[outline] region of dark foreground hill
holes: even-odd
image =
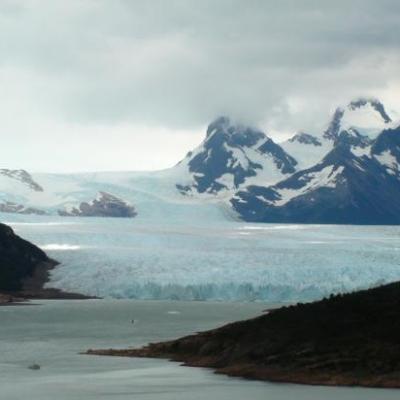
[[[4,224],[0,224],[0,304],[11,302],[16,298],[86,298],[86,296],[72,293],[65,293],[56,289],[44,289],[43,286],[48,280],[49,276],[49,272],[58,262],[49,258],[41,249],[16,235],[10,227]]]
[[[57,264],[56,262],[52,260],[40,249],[34,245],[16,235],[10,227],[0,223],[0,291],[18,291],[23,289],[26,281],[34,276],[38,268],[44,267],[49,268]]]
[[[213,368],[218,373],[254,379],[310,384],[333,385],[356,385],[376,387],[400,387],[400,283],[395,283],[372,289],[333,297],[316,302],[286,307],[271,311],[267,314],[250,320],[233,323],[214,330],[203,332],[171,341],[151,344],[141,349],[115,350],[89,350],[87,354],[164,358],[182,362],[186,365]]]

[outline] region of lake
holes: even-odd
[[[305,400],[386,400],[399,398],[399,392],[394,390],[351,388],[317,387],[287,384],[278,384],[250,381],[217,375],[206,369],[183,367],[177,363],[160,360],[91,356],[77,354],[90,348],[126,347],[143,345],[150,341],[163,340],[218,326],[227,322],[259,315],[268,305],[264,303],[257,303],[109,300],[41,301],[31,305],[0,307],[0,400],[89,400],[94,399],[117,400],[234,400],[253,399],[286,400],[290,399]],[[41,364],[40,371],[27,369],[33,363]]]

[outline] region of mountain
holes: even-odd
[[[351,129],[355,130],[361,134],[371,137],[375,137],[392,122],[392,120],[387,113],[383,104],[378,99],[365,98],[361,98],[351,102],[345,107],[338,107],[335,112],[328,126],[323,135],[324,139],[336,141],[342,131],[347,131]]]
[[[150,172],[108,172],[73,174],[31,174],[21,170],[6,172],[0,179],[0,212],[27,214],[71,216],[130,217],[148,218],[159,220],[172,217],[178,220],[188,220],[196,213],[204,219],[226,218],[230,212],[230,205],[220,199],[229,199],[238,188],[244,185],[259,182],[272,184],[295,172],[297,161],[259,129],[234,123],[228,117],[219,117],[208,126],[204,141],[177,165],[167,170]]]
[[[196,217],[202,224],[209,220],[239,218],[255,222],[360,223],[399,223],[398,214],[399,155],[398,144],[398,127],[381,102],[375,99],[360,98],[336,109],[331,118],[320,132],[298,132],[291,138],[282,143],[276,143],[260,129],[234,122],[228,117],[219,117],[209,124],[203,142],[175,166],[166,170],[149,172],[107,172],[72,174],[32,174],[23,170],[0,169],[0,212],[45,215],[107,217],[124,217],[160,221],[164,220],[189,221]]]
[[[232,200],[232,204],[244,219],[249,221],[315,223],[383,224],[400,224],[400,181],[398,173],[399,160],[395,159],[395,164],[383,165],[380,159],[388,160],[387,153],[357,155],[351,150],[351,146],[346,140],[340,141],[335,146],[317,165],[297,173],[273,186],[266,187],[252,186],[243,191],[238,192]],[[389,132],[394,133],[400,140],[400,129]]]
[[[400,282],[348,294],[334,296],[314,303],[300,304],[269,310],[266,314],[249,320],[236,322],[211,330],[170,341],[150,344],[140,349],[128,349],[88,350],[87,354],[133,357],[165,358],[191,366],[213,368],[219,373],[253,379],[319,385],[385,387],[400,388],[400,348],[398,339],[400,334]]]
[[[258,129],[238,124],[233,124],[228,117],[219,117],[208,126],[205,140],[195,150],[188,153],[185,159],[180,162],[178,166],[182,173],[182,181],[177,183],[178,190],[184,194],[217,194],[239,188],[242,184],[258,181],[273,183],[294,172],[297,164],[296,160],[288,154],[277,144]]]
[[[273,185],[253,185],[238,191],[231,200],[231,204],[244,220],[258,222],[331,223],[366,224],[400,224],[400,177],[399,173],[400,153],[400,128],[391,128],[375,133],[379,126],[387,126],[391,121],[382,104],[378,102],[359,100],[349,104],[346,109],[338,108],[323,136],[324,140],[332,142],[332,149],[316,164],[293,174],[289,177]],[[376,125],[369,127],[364,121],[374,121]]]
[[[356,135],[364,137],[366,140],[375,138],[380,132],[388,127],[392,121],[387,113],[383,104],[376,99],[366,98],[361,98],[350,102],[345,107],[337,107],[326,127],[321,133],[314,135],[302,132],[297,133],[291,138],[281,144],[282,148],[289,154],[295,158],[298,163],[298,170],[308,168],[319,162],[334,146],[340,136],[349,135]]]

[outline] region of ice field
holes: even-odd
[[[12,226],[18,234],[37,244],[61,263],[52,273],[49,286],[104,297],[145,299],[267,301],[287,301],[316,299],[334,292],[354,290],[400,279],[400,227],[370,226],[295,225],[251,224],[220,218],[218,208],[211,207],[209,212],[198,206],[198,215],[182,219],[182,211],[176,211],[181,217],[180,222],[175,222],[173,216],[160,222],[146,218],[122,219],[44,217],[3,214],[1,219]]]

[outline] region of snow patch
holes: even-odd
[[[375,156],[376,159],[390,171],[387,172],[394,174],[395,174],[400,171],[399,170],[399,164],[396,158],[396,157],[391,154],[390,150],[386,150],[380,154]]]
[[[362,147],[360,146],[351,146],[351,152],[357,157],[370,156],[371,146]]]
[[[360,107],[355,108],[349,105],[344,114],[341,121],[341,130],[348,130],[351,128],[355,128],[358,132],[371,138],[375,138],[382,130],[388,127],[388,125],[383,119],[379,112],[372,106],[370,102],[367,102],[366,104]]]
[[[304,194],[309,191],[314,190],[321,187],[334,188],[336,187],[336,177],[343,172],[344,167],[340,166],[340,167],[334,170],[334,166],[328,166],[320,171],[304,175],[304,179],[308,181],[302,188],[298,189],[279,189],[276,191],[280,194],[281,199],[274,202],[274,206],[281,206],[285,204],[294,198]]]
[[[321,161],[324,156],[333,148],[333,142],[322,137],[317,137],[321,144],[321,146],[316,146],[295,141],[291,142],[290,139],[278,144],[290,155],[295,158],[298,163],[298,169],[306,169],[312,166]]]

